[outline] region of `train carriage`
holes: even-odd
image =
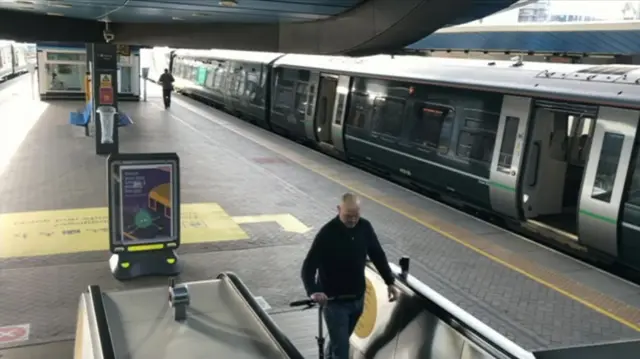
[[[176,86],[182,92],[195,95],[211,103],[217,107],[223,108],[232,113],[246,118],[264,127],[268,127],[267,114],[269,106],[271,77],[270,65],[274,60],[283,55],[278,53],[262,53],[239,51],[211,50],[179,50],[175,52],[174,64],[172,71],[176,80]]]
[[[508,219],[529,231],[572,245],[640,269],[640,246],[635,243],[640,234],[640,173],[636,175],[638,156],[636,135],[640,116],[640,67],[613,65],[602,66],[431,58],[427,57],[382,55],[363,58],[246,53],[234,51],[234,57],[213,51],[198,57],[198,64],[215,63],[229,73],[219,83],[215,81],[208,87],[193,69],[174,68],[174,73],[189,82],[189,91],[204,92],[204,96],[232,111],[246,112],[248,107],[240,101],[250,80],[247,75],[237,75],[238,64],[244,69],[258,65],[272,77],[256,86],[266,92],[265,106],[257,106],[267,127],[303,142],[311,143],[327,153],[376,171],[406,184],[435,192],[444,197]],[[186,57],[176,63],[179,67],[191,64]],[[219,62],[227,60],[227,68]]]

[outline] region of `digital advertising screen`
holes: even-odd
[[[121,165],[119,169],[120,185],[120,201],[119,215],[120,229],[119,234],[120,240],[124,244],[131,244],[169,241],[176,236],[172,218],[174,202],[173,197],[173,185],[172,176],[174,167],[170,164],[154,164],[152,165]]]
[[[117,154],[110,157],[108,164],[109,182],[109,224],[112,251],[126,247],[174,242],[174,247],[179,244],[179,212],[180,201],[179,196],[179,167],[177,155],[173,154]],[[143,250],[141,246],[135,250]]]

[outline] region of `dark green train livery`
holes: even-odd
[[[640,67],[620,65],[601,66],[478,60],[443,59],[430,57],[381,55],[363,58],[355,58],[217,50],[199,51],[177,50],[168,59],[178,90],[205,101],[251,122],[413,188],[437,194],[451,203],[459,204],[500,217],[516,228],[574,249],[589,257],[640,269],[640,170],[638,166],[637,128],[640,117]]]

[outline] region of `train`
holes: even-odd
[[[10,42],[0,42],[0,83],[20,75],[28,72],[28,57],[30,53],[28,45]]]
[[[175,79],[176,90],[267,129],[417,191],[495,222],[585,260],[640,272],[640,178],[638,129],[640,114],[640,67],[629,65],[592,65],[458,59],[447,59],[423,56],[381,55],[359,58],[331,56],[216,50],[171,50],[159,57],[156,66],[170,69]]]

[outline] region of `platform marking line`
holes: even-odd
[[[26,257],[74,253],[105,250],[109,249],[108,226],[108,211],[106,207],[0,214],[0,258]],[[214,242],[250,239],[249,235],[216,203],[182,204],[181,217],[181,244]]]
[[[181,99],[176,98],[177,102],[187,110],[254,142],[287,158],[293,162],[354,192],[378,204],[388,208],[441,235],[460,244],[469,249],[524,276],[549,288],[593,310],[636,331],[640,331],[640,310],[598,291],[553,271],[548,270],[525,258],[503,248],[493,249],[501,254],[493,254],[468,241],[459,238],[455,235],[419,218],[411,213],[368,194],[367,191],[348,184],[348,182],[356,182],[358,187],[364,186],[362,184],[352,180],[344,181],[327,173],[325,169],[320,165],[306,163],[309,159],[302,158],[279,145],[274,145],[267,142],[222,121],[212,118],[211,114],[200,110]],[[587,292],[585,296],[596,296],[609,305],[599,306],[571,292]],[[413,208],[412,213],[425,213],[423,210]],[[205,138],[209,136],[187,125]],[[482,240],[469,231],[477,243]],[[173,116],[182,122],[187,123],[177,116]],[[566,290],[562,287],[574,287]],[[504,255],[505,259],[500,258],[499,255]],[[536,271],[539,275],[531,273]],[[526,270],[520,267],[528,267]],[[159,107],[156,103],[152,105]],[[488,248],[492,247],[489,243]]]

